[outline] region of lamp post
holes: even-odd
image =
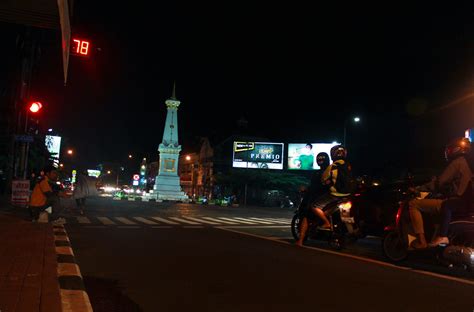
[[[344,121],[344,130],[343,143],[344,147],[346,147],[347,149],[346,142],[347,126],[348,119],[347,117]],[[360,117],[355,116],[357,117],[353,117],[352,120],[355,123],[359,123],[361,119],[360,118]]]

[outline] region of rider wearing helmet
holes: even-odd
[[[316,161],[320,169],[315,171],[312,176],[309,187],[304,191],[303,198],[299,207],[300,221],[301,219],[300,228],[300,238],[303,237],[303,239],[308,227],[308,218],[314,218],[314,214],[311,208],[314,201],[319,196],[327,191],[327,187],[322,184],[321,181],[322,174],[330,164],[329,154],[322,152],[317,154]],[[301,246],[303,241],[301,238]]]
[[[347,181],[350,175],[350,167],[346,161],[347,151],[342,145],[337,145],[332,147],[330,152],[333,163],[326,168],[322,173],[319,184],[323,186],[324,193],[319,195],[315,200],[311,201],[311,212],[323,221],[322,229],[331,229],[331,225],[323,209],[327,206],[339,201],[341,197],[349,196],[351,191]],[[295,244],[302,247],[307,228],[307,219],[303,218],[300,230],[299,240]]]
[[[426,248],[428,246],[424,233],[424,227],[421,212],[440,214],[443,220],[441,225],[439,234],[429,245],[434,246],[441,244],[448,244],[449,240],[447,236],[448,228],[451,218],[452,211],[461,207],[467,207],[472,198],[472,189],[471,180],[473,173],[470,160],[471,144],[467,138],[457,138],[447,145],[445,151],[445,157],[448,162],[448,165],[440,176],[432,179],[432,181],[418,188],[420,190],[427,190],[433,192],[439,192],[440,187],[451,186],[451,190],[446,194],[448,199],[414,199],[409,202],[409,207],[410,217],[417,239],[412,243],[412,247],[416,249]]]

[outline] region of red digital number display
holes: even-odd
[[[72,49],[71,53],[77,55],[88,56],[89,54],[89,52],[90,42],[88,41],[77,39],[73,39],[72,48]]]

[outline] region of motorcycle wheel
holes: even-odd
[[[385,234],[382,241],[383,253],[390,261],[395,262],[399,262],[407,258],[408,252],[407,246],[400,235],[397,231],[392,231]]]
[[[300,219],[298,214],[295,214],[292,219],[291,224],[291,229],[292,235],[296,241],[297,240],[299,239],[300,225]],[[304,240],[305,242],[308,238],[308,232],[307,235],[306,234]]]

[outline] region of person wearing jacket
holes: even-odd
[[[433,192],[438,192],[440,188],[448,186],[447,199],[414,199],[409,202],[409,211],[412,224],[417,239],[412,242],[411,246],[416,249],[422,249],[428,247],[424,231],[424,226],[421,212],[441,215],[443,219],[441,226],[439,235],[433,239],[429,246],[435,246],[442,244],[448,244],[449,240],[447,236],[448,228],[451,218],[452,211],[460,206],[466,207],[471,204],[473,197],[472,182],[473,174],[472,165],[468,160],[471,150],[471,146],[470,141],[466,138],[457,138],[445,147],[445,155],[448,165],[439,177],[435,177],[432,181],[418,188],[418,190],[427,190]]]

